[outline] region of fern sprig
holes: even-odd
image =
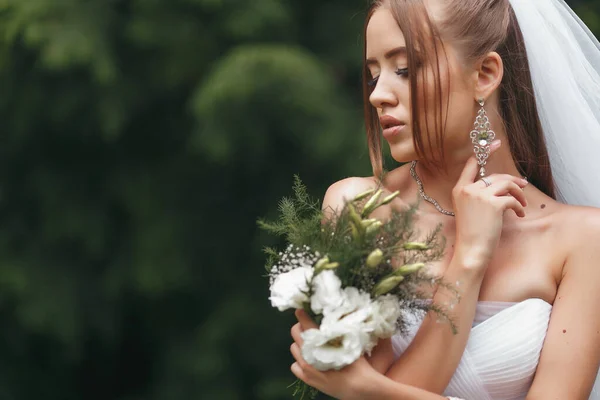
[[[263,249],[268,258],[266,268],[273,283],[279,274],[289,271],[300,265],[313,267],[315,275],[322,266],[332,264],[343,288],[353,287],[376,296],[386,292],[396,296],[406,311],[421,312],[432,312],[450,322],[452,329],[456,329],[445,308],[430,301],[432,290],[424,291],[423,287],[454,289],[441,279],[430,275],[419,267],[441,259],[444,253],[445,241],[441,234],[441,226],[437,227],[420,242],[415,241],[423,236],[413,228],[418,204],[401,210],[393,208],[384,222],[370,217],[376,209],[391,202],[398,193],[383,197],[383,189],[377,188],[366,192],[347,202],[339,212],[324,212],[320,206],[320,202],[311,198],[306,187],[297,175],[294,175],[293,197],[284,197],[278,204],[278,217],[276,221],[257,220],[261,228],[286,240],[288,248],[283,253],[271,248]],[[318,392],[301,381],[297,381],[292,385],[295,396],[312,399]],[[406,327],[405,313],[396,323],[401,333]],[[368,259],[373,253],[377,257]]]

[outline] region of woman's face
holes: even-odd
[[[383,130],[383,135],[390,147],[393,158],[399,162],[407,162],[418,158],[412,139],[412,125],[409,78],[407,72],[407,57],[404,35],[390,11],[384,6],[374,12],[367,26],[366,35],[366,45],[367,65],[372,78],[370,102],[377,111]],[[439,70],[442,95],[442,130],[444,138],[443,154],[448,162],[458,161],[471,151],[471,142],[469,135],[473,125],[476,107],[474,87],[476,82],[468,77],[471,72],[467,67],[462,65],[457,53],[450,44],[444,43],[444,49],[438,47]],[[438,147],[435,129],[436,117],[431,106],[434,102],[435,84],[432,66],[426,63],[418,68],[425,68],[426,86],[422,82],[418,82],[419,92],[418,98],[420,113],[419,117],[426,154],[432,154]],[[424,96],[427,96],[429,107],[423,108]],[[428,144],[427,135],[432,139],[431,147]],[[430,15],[435,15],[430,8]]]

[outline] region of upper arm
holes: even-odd
[[[596,377],[600,360],[600,210],[587,209],[583,211],[586,215],[573,230],[573,237],[578,238],[572,248],[563,268],[563,275],[553,307],[550,322],[535,378],[527,399],[578,399],[587,400]]]
[[[377,186],[374,179],[370,178],[350,177],[336,182],[329,187],[326,192],[323,201],[322,208],[326,215],[335,215],[341,211],[346,201],[350,200],[359,194]]]
[[[338,214],[344,206],[346,201],[352,200],[355,196],[377,186],[376,181],[372,178],[367,178],[351,177],[339,181],[332,184],[326,192],[323,201],[322,208],[327,216]],[[380,340],[370,356],[367,358],[373,368],[384,375],[393,362],[393,351],[391,339]]]

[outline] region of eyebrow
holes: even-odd
[[[406,55],[407,51],[405,46],[400,46],[389,51],[384,55],[385,59],[390,59],[396,56],[401,55]],[[366,60],[366,65],[368,66],[373,65],[379,63],[374,59],[370,58]]]

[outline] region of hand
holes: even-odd
[[[377,371],[382,374],[386,372],[394,361],[393,349],[391,339],[380,339],[372,351],[370,356],[365,357],[371,366]],[[299,322],[292,327],[291,334],[294,339],[298,338],[301,344],[301,334],[304,330],[318,327],[310,318],[304,310],[296,310],[295,314]]]
[[[467,162],[452,194],[456,218],[456,235],[455,254],[463,258],[466,267],[484,271],[489,263],[498,244],[503,225],[503,216],[506,211],[513,210],[518,217],[525,217],[525,209],[527,202],[523,189],[528,184],[525,179],[505,174],[494,174],[484,178],[491,184],[488,188],[483,180],[475,180],[478,174],[479,167],[474,155]],[[491,144],[491,153],[500,147],[501,143],[498,139]]]
[[[363,356],[352,364],[338,371],[333,370],[324,372],[317,370],[306,362],[303,358],[301,352],[302,343],[301,332],[307,329],[318,328],[318,327],[303,310],[296,310],[296,316],[299,322],[292,327],[291,334],[295,341],[291,346],[291,352],[296,361],[291,367],[292,373],[299,379],[303,381],[307,384],[328,395],[335,398],[347,400],[356,399],[360,398],[360,392],[361,382],[377,373]]]

